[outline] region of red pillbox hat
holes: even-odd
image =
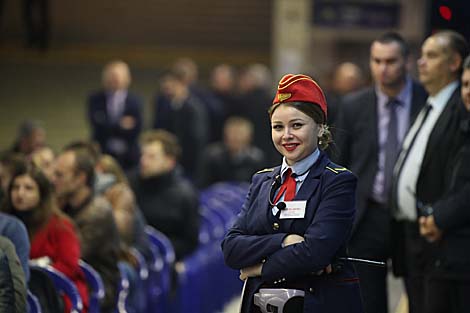
[[[327,103],[323,92],[319,85],[309,76],[300,74],[288,74],[283,76],[279,82],[276,94],[272,104],[288,102],[308,102],[319,106],[324,114],[325,118],[327,117]]]

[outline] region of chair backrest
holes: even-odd
[[[201,207],[200,211],[201,219],[202,224],[207,224],[210,234],[210,241],[208,242],[213,242],[218,241],[222,239],[225,233],[225,222],[217,213],[210,209],[206,207]]]
[[[29,289],[27,292],[27,293],[28,313],[40,313],[42,312],[40,304],[38,299]]]
[[[132,246],[129,250],[130,252],[137,262],[137,267],[138,273],[140,280],[144,281],[148,279],[149,273],[149,269],[146,262],[145,258],[140,251],[133,247]]]
[[[124,267],[124,266],[120,261],[118,264],[121,279],[118,288],[118,296],[116,309],[115,313],[127,313],[127,297],[128,299],[130,285],[129,280],[127,273],[127,271]]]
[[[89,295],[90,293],[88,313],[100,313],[100,301],[104,298],[105,294],[105,290],[103,282],[99,273],[90,265],[83,260],[79,260],[79,265],[83,272],[89,288]]]
[[[203,214],[201,214],[200,219],[200,224],[198,237],[200,246],[201,245],[205,245],[210,243],[212,239],[212,221]]]
[[[78,291],[76,287],[72,281],[67,278],[64,274],[55,269],[50,266],[46,266],[30,265],[30,268],[35,268],[45,272],[51,278],[54,285],[59,293],[63,293],[68,297],[71,302],[72,307],[71,308],[71,313],[80,313],[83,309],[83,305],[82,300]]]
[[[154,268],[151,273],[151,277],[148,282],[152,282],[149,291],[149,302],[148,307],[153,310],[150,312],[165,312],[169,310],[169,301],[168,301],[171,289],[172,275],[173,268],[175,261],[175,254],[174,249],[169,239],[162,233],[151,226],[147,225],[145,231],[149,239],[152,250],[155,256],[155,261]],[[161,258],[157,257],[161,254]]]
[[[53,281],[51,277],[45,272],[38,267],[34,267],[30,265],[30,278],[28,282],[28,288],[33,295],[38,299],[42,312],[55,313],[64,313],[64,304],[61,295],[55,286]]]
[[[149,225],[145,225],[145,231],[149,238],[152,244],[156,245],[162,254],[166,263],[171,264],[175,263],[175,254],[174,249],[170,241],[167,236],[162,233]]]

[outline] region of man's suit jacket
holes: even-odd
[[[336,139],[339,156],[335,161],[339,164],[345,166],[358,176],[357,200],[357,211],[355,223],[355,228],[366,214],[367,204],[367,200],[371,198],[372,190],[376,173],[378,169],[378,129],[377,96],[374,87],[370,87],[353,94],[346,97],[342,105],[338,122],[336,128]],[[424,105],[427,98],[427,94],[423,87],[417,83],[413,83],[410,113],[410,125],[412,124],[419,111]]]
[[[250,278],[246,284],[241,313],[249,313],[253,305],[253,296],[264,283],[273,286],[287,287],[291,284],[301,285],[305,288],[304,312],[362,312],[358,280],[351,263],[345,263],[339,272],[332,274],[318,276],[311,274],[323,269],[334,261],[336,257],[345,255],[347,242],[349,238],[355,213],[355,197],[356,177],[348,171],[331,162],[323,151],[313,166],[295,197],[294,200],[306,200],[305,218],[295,219],[280,219],[272,214],[270,203],[273,187],[280,172],[280,167],[261,171],[254,175],[249,193],[236,222],[227,234],[222,244],[226,264],[235,269],[240,269],[263,262],[262,277]],[[297,234],[305,238],[304,242],[282,248],[281,244],[288,234]]]
[[[435,244],[435,253],[434,260],[440,260],[440,266],[436,266],[434,261],[434,268],[431,274],[433,275],[460,280],[470,280],[470,250],[466,248],[470,246],[470,163],[470,112],[462,112],[463,117],[460,124],[458,135],[454,138],[456,141],[454,145],[458,150],[451,159],[446,171],[448,178],[448,187],[443,198],[433,204],[435,221],[438,226],[443,232],[443,236],[441,240]]]
[[[141,131],[143,122],[142,119],[142,103],[141,99],[131,93],[127,94],[123,111],[121,117],[129,116],[135,119],[135,126],[130,129],[125,129],[117,122],[113,122],[110,117],[107,108],[107,95],[105,91],[98,91],[90,96],[88,100],[88,117],[92,130],[92,139],[98,142],[103,152],[114,156],[122,166],[126,169],[130,168],[137,164],[139,157],[138,137]],[[126,147],[125,152],[121,154],[117,154],[109,148],[109,140],[116,139],[121,141]]]
[[[464,144],[467,136],[461,133],[462,104],[460,97],[460,88],[456,88],[436,123],[430,135],[418,178],[416,189],[416,198],[425,205],[433,206],[436,224],[444,231],[443,239],[430,245],[422,238],[415,238],[407,243],[411,245],[407,251],[417,252],[407,257],[411,262],[409,266],[411,270],[423,270],[428,274],[455,279],[470,278],[470,254],[466,248],[470,240],[468,200],[468,193],[470,189],[468,183],[452,188],[454,179],[459,179],[460,175],[469,172],[468,161],[462,162],[457,161],[455,157],[462,157],[466,152]],[[454,167],[457,163],[461,164],[457,174]]]

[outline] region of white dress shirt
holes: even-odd
[[[425,113],[425,108],[421,111],[410,130],[405,138],[402,151],[395,167],[395,171],[401,170],[398,174],[397,196],[398,204],[398,210],[396,217],[398,220],[417,221],[417,210],[416,187],[429,138],[437,121],[453,93],[458,86],[458,82],[454,81],[446,86],[434,96],[428,98],[427,102],[432,108],[423,124],[422,123]],[[412,146],[411,144],[415,135],[417,136]]]

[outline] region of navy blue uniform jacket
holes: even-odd
[[[222,247],[226,264],[236,270],[264,262],[261,277],[251,278],[247,281],[244,294],[241,313],[250,313],[253,305],[253,296],[262,284],[281,284],[288,287],[292,284],[305,286],[304,312],[342,312],[361,313],[362,309],[358,280],[351,263],[344,263],[341,270],[333,274],[313,275],[335,261],[335,257],[346,256],[346,245],[352,229],[355,211],[355,192],[357,179],[351,172],[331,162],[323,151],[293,200],[308,200],[304,219],[278,219],[272,214],[269,202],[270,191],[276,176],[280,174],[280,167],[262,171],[254,175],[247,198],[234,225],[229,231],[222,243]],[[305,238],[304,242],[282,248],[281,243],[288,234],[297,234]]]

